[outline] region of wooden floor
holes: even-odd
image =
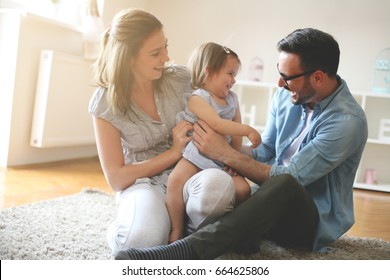
[[[9,168],[0,168],[0,208],[7,208],[72,194],[80,192],[83,188],[95,188],[108,192],[112,192],[106,182],[97,158],[88,158],[86,159],[74,160],[28,166]],[[379,192],[354,189],[355,216],[356,223],[347,234],[351,236],[380,238],[385,240],[390,241],[390,193]]]
[[[4,208],[21,205],[33,202],[72,194],[80,192],[83,188],[95,188],[110,192],[112,192],[105,180],[98,158],[83,159],[58,162],[16,167],[4,169],[0,169],[0,208]]]

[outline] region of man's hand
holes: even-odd
[[[235,171],[254,182],[260,184],[269,178],[269,175],[271,166],[258,162],[252,158],[252,154],[248,146],[244,153],[243,153],[234,149],[229,145],[224,136],[219,134],[212,129],[206,122],[199,120],[197,124],[194,125],[194,131],[193,136],[195,145],[199,150],[203,154],[207,157],[221,162],[228,166],[230,169]]]
[[[216,160],[223,162],[222,157],[225,154],[232,148],[227,142],[225,136],[219,134],[212,129],[205,121],[199,120],[194,126],[194,131],[193,135],[194,141],[195,146],[199,149],[199,151],[207,157]]]

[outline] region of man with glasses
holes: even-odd
[[[367,123],[364,111],[354,99],[345,82],[337,74],[340,53],[338,44],[331,35],[316,29],[307,28],[296,30],[277,43],[277,48],[280,53],[277,68],[280,75],[279,87],[273,99],[268,122],[262,136],[262,145],[252,150],[248,147],[243,147],[243,153],[234,150],[202,120],[195,126],[194,135],[195,143],[199,150],[207,156],[223,163],[259,185],[258,190],[246,201],[217,221],[174,243],[147,249],[130,249],[116,253],[116,259],[213,259],[233,248],[238,248],[249,253],[258,250],[258,246],[252,247],[263,238],[268,238],[283,246],[312,250],[323,250],[329,244],[344,234],[354,224],[353,199],[353,185],[355,176],[367,138]]]

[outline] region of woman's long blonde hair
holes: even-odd
[[[114,113],[119,113],[126,114],[130,108],[131,103],[130,98],[130,93],[133,80],[133,74],[130,63],[137,55],[145,40],[151,36],[151,34],[162,29],[163,25],[155,16],[147,12],[137,9],[128,9],[120,12],[115,16],[110,26],[103,35],[100,54],[93,66],[94,74],[93,82],[95,86],[106,88],[109,105]]]

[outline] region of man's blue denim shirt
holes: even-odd
[[[368,135],[366,116],[363,110],[353,97],[345,81],[338,77],[339,86],[335,92],[315,106],[308,133],[300,146],[299,151],[292,158],[289,166],[283,166],[281,161],[283,154],[300,132],[305,122],[305,105],[293,105],[290,99],[290,92],[283,88],[279,88],[275,94],[265,130],[262,135],[262,144],[253,150],[253,156],[258,161],[271,164],[270,176],[287,173],[295,177],[307,190],[311,195],[318,209],[319,221],[313,247],[313,250],[319,250],[338,238],[351,228],[354,222],[353,197],[353,185],[356,173]]]

